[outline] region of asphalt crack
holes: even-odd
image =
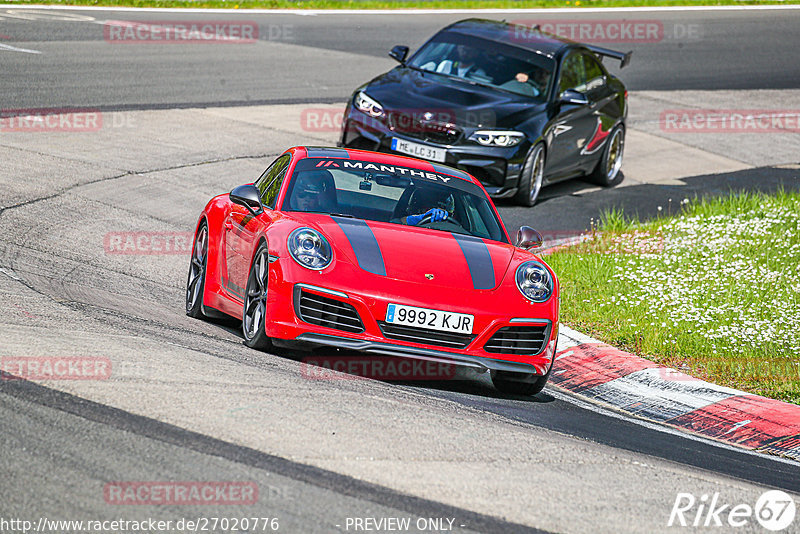
[[[55,199],[80,188],[123,178],[130,176],[144,176],[150,174],[183,169],[232,161],[255,159],[259,159],[277,156],[277,154],[263,153],[262,154],[233,156],[217,158],[213,159],[139,171],[130,170],[120,174],[79,183],[69,186],[51,194],[31,199],[8,206],[0,207],[0,216],[2,216],[5,212],[36,203]],[[76,161],[66,158],[61,158],[57,156],[47,155],[68,161]]]

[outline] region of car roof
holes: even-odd
[[[351,159],[372,162],[387,165],[394,165],[442,174],[460,179],[480,186],[480,182],[466,172],[441,164],[399,155],[390,154],[347,148],[339,148],[315,146],[304,146],[305,157],[312,158]]]
[[[440,31],[458,32],[465,35],[479,37],[489,41],[493,41],[553,57],[563,50],[581,45],[579,43],[545,32],[533,29],[529,26],[515,24],[503,21],[472,18],[459,21],[444,28]]]

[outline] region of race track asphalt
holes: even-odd
[[[457,15],[358,16],[234,15],[257,21],[264,40],[254,45],[119,45],[103,41],[102,20],[218,19],[219,15],[79,11],[61,12],[96,20],[58,21],[31,8],[26,12],[0,10],[0,44],[43,53],[0,50],[0,108],[87,107],[103,110],[108,127],[96,132],[0,133],[0,294],[6,312],[0,316],[0,356],[87,356],[108,358],[114,367],[109,380],[29,382],[0,380],[0,468],[12,482],[0,488],[0,518],[84,519],[279,516],[284,532],[347,532],[347,517],[453,518],[458,532],[664,532],[677,493],[718,494],[729,503],[753,503],[767,487],[800,494],[800,465],[642,426],[618,414],[594,410],[564,393],[548,389],[530,400],[497,394],[484,376],[462,381],[399,383],[349,379],[309,380],[298,353],[260,354],[244,347],[235,323],[193,321],[182,314],[185,254],[114,254],[104,241],[109,232],[190,232],[206,199],[257,176],[275,155],[291,144],[330,142],[333,132],[306,132],[296,120],[265,119],[315,103],[344,101],[357,83],[392,66],[384,51],[397,41],[415,45]],[[635,117],[641,148],[633,147],[626,187],[601,191],[576,181],[546,190],[544,201],[529,211],[500,202],[501,213],[510,231],[525,223],[554,233],[582,228],[605,207],[621,203],[651,217],[668,198],[755,188],[799,187],[793,137],[747,139],[744,154],[721,153],[715,146],[660,134],[648,115]],[[714,89],[737,89],[727,101],[731,106],[744,97],[766,103],[775,91],[794,106],[800,62],[795,28],[800,20],[800,11],[645,13],[635,17],[660,20],[666,29],[697,27],[693,38],[631,45],[639,62],[623,72],[632,90],[647,93],[639,108],[674,96],[671,90],[699,91],[706,106]],[[111,481],[254,481],[259,488],[259,503],[252,506],[118,506],[105,501],[102,488]],[[692,160],[668,169],[648,151],[679,145],[692,153]],[[700,161],[726,166],[714,175]],[[778,148],[764,161],[769,143]],[[756,522],[741,531],[758,531]]]

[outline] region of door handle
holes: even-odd
[[[556,137],[563,133],[564,133],[572,129],[573,127],[569,125],[562,123],[560,123],[555,125],[553,129],[553,135]]]

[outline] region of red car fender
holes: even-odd
[[[203,305],[221,311],[230,313],[230,306],[225,302],[229,300],[221,286],[220,260],[224,252],[224,236],[223,227],[227,211],[227,194],[222,194],[211,199],[203,210],[195,232],[195,237],[201,221],[206,220],[208,227],[208,246],[205,285],[203,295]]]

